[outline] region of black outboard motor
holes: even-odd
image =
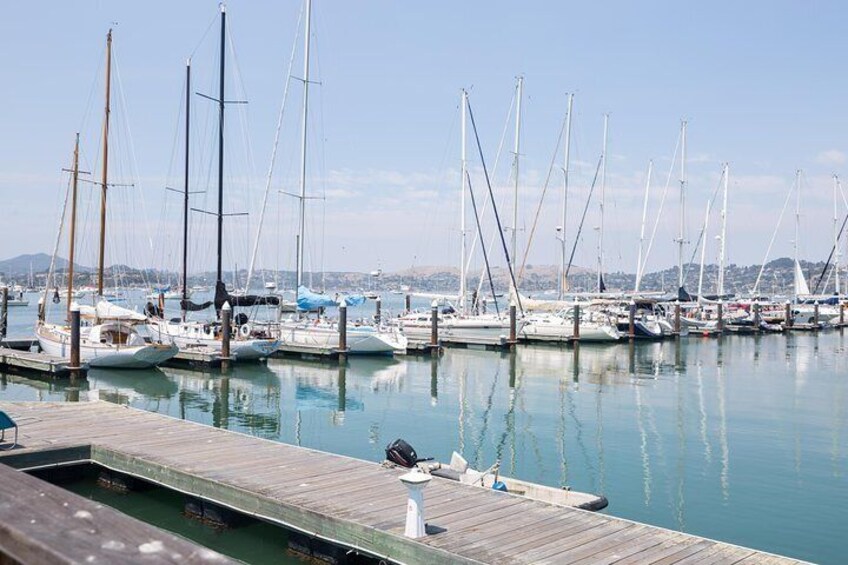
[[[412,446],[402,439],[397,439],[386,447],[386,459],[391,462],[403,467],[410,468],[414,467],[419,460],[416,452]]]

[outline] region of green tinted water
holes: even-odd
[[[503,473],[546,484],[607,494],[612,515],[823,563],[842,563],[848,548],[848,487],[845,456],[848,452],[846,335],[834,333],[727,337],[721,340],[696,338],[654,344],[582,346],[577,357],[571,348],[521,346],[514,355],[472,350],[447,350],[442,358],[352,359],[344,367],[274,359],[266,365],[238,366],[227,376],[174,369],[134,372],[92,370],[87,379],[74,385],[8,376],[0,382],[2,400],[70,400],[98,398],[284,442],[377,461],[382,459],[385,444],[398,437],[406,438],[421,455],[447,460],[455,449],[479,469],[501,459]]]

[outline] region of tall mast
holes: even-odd
[[[698,283],[697,292],[697,299],[700,304],[703,294],[703,282],[706,254],[706,249],[708,245],[708,230],[711,211],[712,199],[708,199],[706,209],[702,233],[703,234],[703,238],[701,242],[701,252]]]
[[[305,210],[306,196],[307,152],[307,127],[308,107],[310,52],[311,18],[311,0],[306,0],[306,5],[304,61],[304,73],[303,82],[304,88],[302,114],[301,159],[301,171],[299,205],[299,227],[297,245],[296,288],[302,285],[304,259]]]
[[[220,66],[218,106],[219,104],[219,136],[218,143],[219,147],[218,164],[218,201],[217,224],[217,282],[223,282],[222,262],[223,244],[223,181],[224,159],[224,120],[225,98],[225,57],[226,35],[226,6],[222,2],[221,8]]]
[[[466,204],[467,162],[466,147],[468,95],[466,90],[462,88],[461,93],[461,180],[460,221],[460,250],[461,254],[460,265],[460,275],[459,306],[461,315],[465,313],[466,279],[465,269],[467,252],[466,243]]]
[[[573,93],[568,95],[568,102],[566,124],[566,133],[564,153],[564,164],[563,171],[564,175],[562,200],[561,205],[560,232],[559,236],[561,247],[559,293],[559,299],[562,300],[567,289],[567,282],[565,274],[566,266],[566,228],[567,206],[570,154],[570,148],[573,102],[574,96]]]
[[[838,203],[837,199],[839,188],[839,180],[838,175],[834,174],[833,177],[834,181],[833,194],[834,211],[833,222],[834,251],[835,255],[834,263],[835,285],[835,293],[838,297],[841,293],[839,273],[840,263],[839,235],[838,222]]]
[[[519,170],[520,150],[521,106],[523,94],[523,85],[524,77],[520,75],[517,79],[516,95],[517,99],[516,104],[516,114],[514,144],[514,188],[512,234],[511,243],[511,260],[512,266],[514,269],[517,253],[518,210],[519,204]]]
[[[186,310],[185,303],[188,299],[187,288],[188,236],[189,192],[189,175],[190,169],[189,165],[190,149],[190,117],[191,85],[191,58],[186,60],[185,121],[185,148],[184,181],[183,234],[182,280],[182,317],[184,322],[186,317]]]
[[[601,181],[601,194],[599,207],[600,211],[600,220],[598,246],[598,273],[597,278],[598,292],[603,292],[604,246],[604,214],[605,202],[608,138],[608,129],[609,113],[604,114],[604,120],[602,160]]]
[[[800,269],[799,254],[800,215],[801,189],[801,171],[799,168],[796,172],[796,200],[795,223],[795,235],[793,245],[794,258],[796,265],[795,267],[796,271]],[[797,283],[796,286],[796,297],[798,293]]]
[[[729,178],[729,163],[725,163],[723,174],[724,178],[723,197],[723,201],[721,213],[720,257],[719,262],[718,285],[718,293],[720,297],[725,294],[724,281],[725,273],[726,251],[727,210]]]
[[[74,265],[75,259],[75,231],[78,181],[79,171],[79,132],[76,136],[72,175],[72,200],[69,239],[68,289],[67,302],[67,319],[70,320],[70,311],[73,298]]]
[[[97,288],[98,296],[103,296],[103,277],[104,271],[105,249],[106,215],[107,187],[108,173],[108,141],[110,110],[111,55],[112,37],[112,30],[110,29],[107,34],[106,63],[105,88],[105,106],[103,136],[103,144],[101,192],[100,231],[98,269],[98,284]]]
[[[679,181],[680,185],[679,229],[677,241],[678,245],[678,289],[684,288],[684,275],[683,271],[684,255],[685,229],[685,197],[686,175],[686,140],[687,120],[681,120],[681,148],[680,177]]]
[[[653,161],[650,159],[648,169],[643,206],[639,245],[638,257],[636,275],[636,281],[634,291],[639,293],[642,275],[642,265],[643,251],[645,236],[645,228],[647,215],[649,192],[651,182],[653,165]]]

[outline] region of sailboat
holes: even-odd
[[[280,341],[281,347],[335,349],[339,348],[339,334],[337,324],[320,316],[316,319],[311,319],[301,313],[337,305],[336,299],[312,293],[303,285],[306,213],[307,134],[311,28],[311,0],[306,0],[305,11],[305,39],[304,52],[301,157],[299,208],[299,227],[297,245],[296,279],[298,311],[283,318],[281,308],[277,323],[269,326]],[[348,354],[389,354],[406,352],[407,338],[396,328],[385,327],[378,320],[376,325],[366,324],[348,324],[346,331]]]
[[[509,319],[499,314],[486,314],[470,315],[467,306],[467,285],[466,206],[466,194],[470,193],[466,150],[468,101],[468,91],[461,89],[461,135],[460,152],[461,165],[460,236],[459,291],[457,296],[449,298],[456,301],[456,307],[449,306],[438,312],[439,337],[440,341],[446,343],[485,345],[497,345],[505,341],[510,331]],[[419,343],[426,343],[430,341],[431,317],[430,312],[411,312],[392,321],[412,341]],[[517,331],[521,331],[524,321],[519,319]],[[482,240],[478,221],[478,237]],[[479,308],[480,304],[474,304],[474,310]],[[507,266],[512,273],[512,264]],[[519,92],[522,85],[519,81]],[[476,205],[474,209],[476,216]]]
[[[68,300],[68,315],[73,307],[79,308],[82,321],[86,322],[80,329],[80,360],[92,367],[125,368],[147,368],[155,366],[173,357],[178,351],[175,346],[156,343],[147,343],[137,330],[137,325],[144,322],[145,317],[137,312],[112,304],[104,299],[103,284],[106,226],[106,199],[108,186],[108,141],[110,106],[110,81],[112,33],[110,29],[107,35],[106,60],[106,98],[103,137],[103,153],[100,218],[100,237],[98,271],[97,303],[93,306],[80,306]],[[70,358],[71,328],[66,325],[47,323],[42,308],[36,328],[36,333],[41,349],[49,354],[65,358]],[[79,134],[76,135],[72,176],[72,210],[70,218],[68,296],[73,296],[73,270],[74,264],[77,192],[79,173]],[[47,291],[48,284],[45,290],[45,303]]]
[[[226,14],[225,6],[221,4],[221,30],[219,96],[217,100],[219,108],[218,202],[217,221],[217,279],[214,300],[199,304],[189,301],[190,292],[187,283],[188,218],[189,206],[189,150],[191,79],[191,60],[186,61],[186,78],[185,166],[183,200],[183,249],[181,301],[182,316],[178,318],[167,319],[152,304],[148,304],[148,331],[159,340],[172,343],[182,349],[203,347],[218,351],[222,348],[222,329],[220,321],[207,322],[187,320],[187,312],[205,310],[213,305],[218,313],[227,303],[232,307],[249,307],[261,304],[278,304],[278,298],[243,295],[234,297],[227,292],[222,273],[223,187],[223,164],[224,150],[223,145],[224,109]],[[267,358],[277,350],[279,343],[265,332],[250,326],[247,314],[239,313],[234,316],[235,329],[230,345],[230,356],[237,360],[251,360]]]

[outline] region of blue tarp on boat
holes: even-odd
[[[320,308],[333,307],[338,306],[338,300],[344,300],[346,306],[357,306],[363,304],[366,300],[365,296],[358,294],[339,297],[332,297],[328,295],[315,293],[303,285],[298,288],[297,306],[300,311],[312,311]]]

